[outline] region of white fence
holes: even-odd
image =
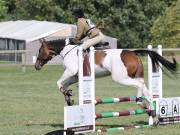
[[[22,67],[22,71],[25,72],[26,70],[26,55],[27,51],[25,50],[0,50],[0,66],[4,66],[2,65],[7,66],[7,65],[10,66],[17,65],[21,65]]]
[[[16,64],[21,63],[25,63],[25,54],[28,52],[25,50],[0,50],[0,61],[7,61],[7,62]]]

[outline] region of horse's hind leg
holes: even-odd
[[[132,86],[136,87],[138,90],[137,96],[140,97],[144,95],[145,99],[147,100],[147,104],[146,105],[148,106],[144,106],[142,107],[145,107],[149,109],[150,110],[152,110],[150,114],[149,115],[153,117],[153,124],[157,125],[159,122],[157,118],[155,113],[153,104],[152,97],[147,88],[146,87],[145,82],[144,84],[144,79],[140,78],[142,79],[135,78],[135,79],[128,77],[129,78],[125,78],[122,80],[115,80],[115,81],[125,85]],[[142,104],[138,104],[139,105],[140,105],[141,108],[142,106]]]
[[[145,82],[144,84],[144,79],[142,78],[133,78],[127,77],[129,78],[125,78],[122,80],[117,81],[118,83],[130,86],[136,87],[137,89],[137,97],[139,98],[143,96],[145,97],[148,102],[149,107],[151,108],[153,107],[151,103],[152,103],[152,97],[147,88],[146,87]],[[138,102],[137,102],[138,104],[140,103]]]
[[[144,79],[137,79],[137,81],[140,81],[141,85],[134,86],[137,87],[138,90],[137,95],[137,97],[141,100],[139,101],[137,101],[137,103],[140,107],[144,108],[151,107],[151,109],[153,109],[152,106],[153,107],[151,103],[152,103],[152,96],[147,88],[145,82],[144,84]],[[141,97],[144,96],[147,101],[146,103],[145,101],[146,104],[142,104],[145,103],[141,101],[143,100]],[[148,102],[148,105],[147,103]]]

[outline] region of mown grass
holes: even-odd
[[[27,69],[25,73],[21,72],[21,66],[4,66],[0,68],[0,135],[44,135],[52,131],[56,130],[63,129],[63,108],[65,104],[63,95],[57,90],[56,82],[62,73],[64,69],[60,66],[46,66],[40,71],[35,71],[34,67],[30,66]],[[128,96],[132,96],[136,95],[136,89],[134,88],[120,85],[113,82],[110,77],[96,79],[96,97],[107,97]],[[117,135],[121,134],[124,135],[165,135],[163,134],[172,135],[180,135],[180,124],[174,124],[176,125],[160,126],[156,127],[158,128],[146,129],[132,129],[128,131],[115,132],[111,133],[105,133],[105,135],[110,135],[108,134]],[[110,118],[99,120],[97,120],[97,128],[104,127],[110,127],[119,126],[125,124],[139,124],[143,123],[147,121],[147,115],[142,115],[140,116],[135,116],[119,118]],[[163,76],[164,81],[163,85],[165,97],[176,96],[180,96],[180,78],[179,74],[177,78],[168,78],[167,76]],[[137,108],[137,105],[133,103],[125,103],[123,104],[112,104],[97,106],[96,112],[107,111],[119,111]],[[74,98],[77,104],[78,101],[77,98],[77,84],[71,86],[76,96]],[[98,133],[89,133],[89,135],[96,134]]]
[[[15,64],[15,62],[11,61],[1,61],[0,59],[0,64]]]

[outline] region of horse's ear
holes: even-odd
[[[39,41],[42,45],[43,41],[42,38],[41,40],[40,38]]]

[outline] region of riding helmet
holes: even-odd
[[[72,11],[72,15],[73,15],[78,18],[84,17],[84,13],[82,9],[80,8],[76,8]]]

